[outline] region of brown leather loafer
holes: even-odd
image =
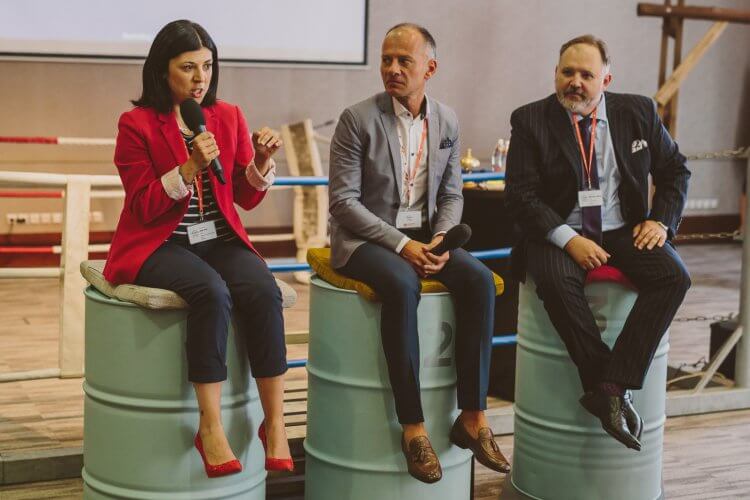
[[[412,439],[407,445],[402,434],[401,444],[403,452],[407,461],[408,471],[414,478],[426,483],[432,483],[436,482],[442,478],[442,470],[438,458],[426,436],[418,436]]]
[[[450,432],[450,441],[457,446],[464,449],[470,449],[478,462],[487,467],[498,472],[505,473],[509,473],[511,468],[509,463],[500,450],[494,439],[492,431],[489,427],[480,428],[478,432],[478,438],[474,439],[457,419]]]

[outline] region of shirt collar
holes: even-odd
[[[607,122],[607,115],[606,108],[605,95],[603,92],[601,98],[597,107],[597,121]],[[574,114],[567,109],[568,114],[575,117],[576,121],[580,121],[584,117],[579,114]]]
[[[411,112],[406,108],[394,97],[392,97],[393,106],[395,115],[400,117],[405,116],[412,117]],[[429,117],[430,111],[430,107],[429,100],[425,94],[421,112],[419,116],[420,119],[424,119],[425,117]]]

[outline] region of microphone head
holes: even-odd
[[[453,227],[447,231],[444,237],[443,243],[445,247],[452,250],[463,246],[471,237],[472,233],[471,228],[466,224],[462,223]]]
[[[196,134],[200,132],[199,128],[201,125],[205,125],[205,118],[200,104],[192,98],[188,98],[180,104],[180,112],[183,120],[190,130]]]

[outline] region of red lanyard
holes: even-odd
[[[591,128],[592,126],[588,158],[585,153],[582,137],[578,125],[575,119],[575,113],[572,117],[573,125],[581,154],[585,174],[589,190],[592,190],[591,177],[591,173],[595,140],[596,136],[597,114],[597,110],[594,110],[592,117],[592,121]]]
[[[200,216],[198,220],[203,221],[204,217],[204,206],[202,189],[203,185],[202,178],[202,172],[200,172],[194,177],[195,185],[197,192],[199,211]]]
[[[419,147],[416,156],[413,169],[409,170],[408,161],[408,151],[407,154],[407,160],[405,184],[407,206],[410,202],[411,193],[413,186],[423,153],[428,127],[428,122],[427,117],[425,117]]]

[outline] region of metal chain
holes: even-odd
[[[708,316],[700,315],[692,317],[684,317],[674,318],[672,322],[694,322],[717,321],[730,321],[736,318],[736,313],[730,313],[726,315],[721,315],[717,314],[712,316]]]
[[[722,159],[742,159],[750,157],[750,146],[749,146],[731,150],[726,150],[719,152],[698,153],[686,156],[688,160],[699,160]]]
[[[675,241],[691,241],[726,239],[739,240],[739,230],[731,232],[703,233],[681,234],[677,234],[674,238]]]

